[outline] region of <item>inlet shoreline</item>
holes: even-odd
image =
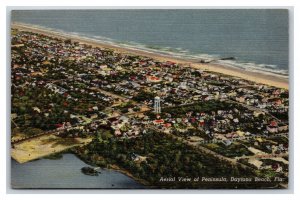
[[[115,164],[110,164],[106,166],[105,169],[109,170],[113,170],[123,174],[131,178],[142,185],[145,186],[149,188],[153,188],[150,183],[146,180],[139,177],[134,176],[130,171],[123,168]],[[95,165],[99,166],[98,165],[88,159],[81,153],[75,148],[72,148],[70,152],[74,154],[76,156],[81,160],[87,164],[92,166]],[[102,159],[105,160],[105,158],[101,156]]]
[[[55,32],[55,31],[44,29],[26,24],[16,23],[12,23],[10,28],[15,28],[20,30],[32,32],[58,38],[65,39],[69,39],[95,47],[111,49],[122,54],[130,54],[149,57],[162,62],[169,61],[174,62],[180,64],[184,64],[193,68],[227,75],[258,83],[272,86],[285,89],[289,89],[288,79],[283,77],[278,76],[275,74],[267,74],[262,72],[252,71],[248,71],[234,67],[227,66],[219,64],[205,63],[200,63],[195,60],[191,59],[187,59],[174,57],[167,55],[157,53],[149,52],[141,50],[122,47],[115,45],[102,42],[95,40],[96,39],[82,37],[66,33]]]

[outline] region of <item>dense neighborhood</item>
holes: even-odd
[[[289,126],[288,122],[289,94],[288,90],[244,80],[240,78],[198,69],[186,64],[178,64],[171,61],[159,61],[149,57],[120,53],[111,49],[96,47],[72,40],[12,29],[11,48],[11,106],[12,148],[17,148],[18,144],[31,138],[38,138],[43,135],[55,135],[61,138],[90,138],[90,143],[70,149],[85,161],[103,167],[118,167],[145,184],[167,188],[208,187],[206,183],[173,183],[160,181],[161,177],[212,176],[210,177],[237,176],[258,177],[270,179],[281,178],[283,182],[255,182],[225,186],[229,188],[274,187],[283,187],[288,181],[289,149]],[[216,185],[215,188],[224,188],[224,185]]]

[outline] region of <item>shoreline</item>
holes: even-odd
[[[127,170],[122,168],[115,164],[113,165],[111,165],[107,168],[105,169],[112,170],[113,170],[121,173],[131,178],[140,184],[144,186],[149,187],[148,189],[152,187],[151,186],[149,182],[144,179],[139,178],[135,176]]]
[[[205,63],[198,63],[194,60],[190,59],[178,58],[166,55],[156,53],[148,52],[142,50],[127,48],[101,42],[94,39],[78,36],[66,33],[62,33],[56,32],[51,30],[43,29],[25,24],[17,23],[12,23],[10,28],[15,28],[20,30],[32,32],[58,38],[65,39],[69,39],[95,47],[111,49],[119,53],[124,54],[131,54],[139,56],[144,56],[149,57],[161,62],[170,61],[174,62],[178,64],[184,64],[196,69],[205,70],[210,72],[219,73],[239,78],[261,84],[272,86],[279,88],[288,89],[289,87],[289,81],[287,78],[276,76],[276,74],[267,74],[262,72],[246,71],[247,70],[227,66],[219,64]]]
[[[78,152],[76,148],[71,148],[70,151],[73,154],[79,159],[85,163],[92,166],[95,165],[107,170],[111,170],[124,174],[124,175],[129,177],[137,182],[142,185],[147,187],[151,187],[150,183],[146,180],[135,176],[129,171],[121,167],[116,164],[108,164],[107,167],[103,167],[98,165],[97,164],[92,162],[87,159],[79,152]],[[101,156],[104,161],[105,159],[105,158]]]

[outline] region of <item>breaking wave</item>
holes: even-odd
[[[74,32],[67,32],[63,30],[46,27],[38,25],[27,24],[21,23],[14,23],[33,28],[47,30],[54,33],[58,33],[63,36],[68,36],[79,37],[88,40],[105,44],[108,44],[113,46],[126,48],[134,50],[139,50],[150,53],[156,53],[169,56],[176,58],[182,58],[186,59],[211,61],[214,60],[212,63],[223,65],[230,67],[242,69],[249,71],[264,73],[282,77],[287,78],[289,74],[288,70],[284,69],[280,69],[277,65],[256,63],[252,62],[244,62],[241,60],[217,60],[221,58],[221,55],[206,54],[202,54],[194,53],[186,49],[178,47],[177,48],[164,46],[143,44],[132,41],[119,41],[106,37],[101,36],[82,33]]]

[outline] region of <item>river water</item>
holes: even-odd
[[[130,188],[134,189],[139,188],[144,188],[144,186],[138,183],[134,180],[127,176],[114,170],[102,169],[100,176],[92,176],[86,175],[81,172],[81,167],[90,166],[85,163],[72,154],[64,154],[63,158],[55,160],[46,159],[42,159],[29,162],[22,164],[17,163],[15,160],[11,159],[11,186],[14,188],[20,188],[24,189],[35,188],[39,188],[43,189],[48,188],[87,188],[91,189],[96,188],[101,188],[106,189],[117,188],[121,189],[122,188],[126,189]]]

